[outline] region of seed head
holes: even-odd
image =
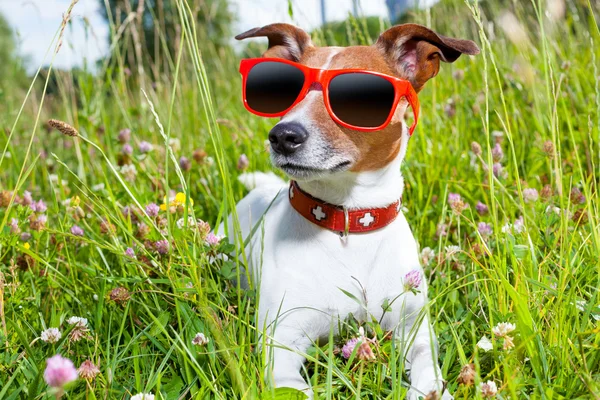
[[[48,125],[53,128],[56,129],[65,135],[72,137],[76,137],[78,136],[78,132],[74,127],[70,125],[65,122],[55,119],[52,119],[48,120]]]

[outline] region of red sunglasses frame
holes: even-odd
[[[390,122],[401,98],[405,97],[413,110],[414,118],[413,125],[408,129],[411,136],[417,124],[420,108],[418,96],[410,82],[405,80],[384,74],[361,69],[345,69],[327,70],[309,67],[289,60],[277,58],[252,58],[241,60],[239,72],[243,75],[243,100],[245,108],[252,113],[264,117],[279,117],[284,115],[304,99],[310,90],[313,83],[320,83],[322,87],[325,106],[332,119],[341,126],[358,131],[369,132],[380,130],[386,127]],[[382,125],[375,127],[362,127],[349,124],[339,119],[333,111],[329,99],[329,84],[333,78],[339,75],[357,72],[381,77],[392,83],[395,92],[393,104],[390,110],[388,117]],[[265,113],[252,109],[247,102],[246,93],[246,84],[249,73],[254,66],[264,62],[277,62],[291,65],[302,71],[305,77],[304,85],[294,103],[284,111],[276,113]]]

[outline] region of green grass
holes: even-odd
[[[0,137],[0,394],[0,399],[45,398],[51,395],[42,378],[46,358],[60,352],[78,365],[90,358],[102,371],[93,381],[79,380],[67,388],[65,399],[124,398],[141,391],[151,391],[160,398],[253,398],[270,395],[263,372],[268,361],[257,351],[259,336],[254,324],[257,300],[254,292],[237,289],[238,267],[244,263],[239,232],[228,232],[238,245],[206,246],[200,231],[177,227],[177,220],[192,214],[216,227],[245,193],[236,179],[238,158],[245,153],[250,161],[248,170],[270,170],[265,138],[274,121],[249,115],[241,105],[237,57],[231,49],[217,48],[202,40],[202,27],[195,26],[185,2],[178,0],[181,28],[181,50],[147,76],[142,86],[126,75],[119,54],[96,75],[63,73],[59,75],[57,92],[44,96],[44,78],[40,75],[26,99],[22,90],[4,94],[0,123],[8,135]],[[411,14],[411,20],[431,26],[444,35],[475,39],[483,50],[478,57],[464,57],[443,69],[421,92],[422,117],[404,163],[406,216],[421,247],[431,247],[437,255],[425,268],[429,284],[430,312],[440,344],[440,363],[449,387],[457,399],[480,398],[477,389],[457,383],[462,366],[474,363],[477,382],[494,380],[503,399],[591,399],[600,397],[600,206],[598,188],[600,181],[600,38],[597,1],[568,1],[565,17],[552,22],[544,2],[483,2],[485,15],[474,2],[448,1],[430,10]],[[357,325],[351,321],[341,337],[311,349],[306,369],[320,398],[371,398],[402,399],[406,390],[398,351],[375,324],[368,324],[381,342],[375,362],[348,362],[338,354],[338,346],[356,334]],[[151,202],[159,204],[170,190],[186,193],[188,199],[174,215],[162,210],[159,218],[149,218],[141,209]],[[25,190],[47,203],[45,228],[36,231],[31,209],[22,204]],[[81,316],[89,319],[89,338],[76,342],[68,340],[68,317]],[[503,351],[503,340],[493,336],[492,327],[501,322],[515,323],[514,348]],[[44,126],[48,118],[57,118],[76,126],[81,138],[72,139]],[[64,334],[60,342],[48,345],[37,338],[47,327],[59,327]],[[132,156],[123,155],[117,135],[124,128],[131,129]],[[363,42],[365,24],[350,22],[348,44]],[[509,10],[527,35],[521,42],[503,31],[518,32],[502,15]],[[458,214],[447,203],[448,193],[458,193],[470,207]],[[501,175],[494,177],[492,150],[497,142],[503,151]],[[172,243],[166,256],[155,252],[151,243],[164,239]],[[523,216],[523,231],[503,232],[502,227]],[[19,220],[19,230],[32,236],[25,242],[9,228],[13,217]],[[136,167],[136,177],[127,181],[118,164],[130,164]],[[212,262],[218,252],[239,254],[238,261]],[[198,331],[211,339],[205,347],[193,346],[191,340]],[[530,187],[544,194],[535,202],[526,202],[523,192]],[[494,231],[488,239],[478,234],[477,224],[487,222]],[[116,287],[125,287],[131,296],[125,301],[114,301]],[[485,335],[495,347],[487,353],[475,345]],[[317,44],[333,44],[326,31],[313,34]],[[155,150],[143,156],[137,146],[143,140],[151,142]],[[114,48],[130,46],[133,39],[126,31]],[[488,215],[479,215],[474,206],[480,201],[489,207]],[[191,159],[190,169],[179,167],[181,155]],[[85,230],[82,237],[70,233],[74,224]],[[472,152],[472,141],[484,148],[478,157]],[[127,247],[135,248],[136,260],[124,255]],[[450,255],[447,246],[461,246],[458,254]]]

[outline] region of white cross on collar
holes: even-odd
[[[371,225],[375,220],[375,219],[371,214],[370,212],[367,212],[363,217],[358,220],[358,222],[362,224],[365,227],[367,227]]]
[[[314,216],[317,221],[321,221],[321,220],[326,218],[326,214],[323,211],[321,207],[322,206],[316,206],[311,212]]]

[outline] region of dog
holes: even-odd
[[[259,293],[257,328],[268,336],[268,354],[272,363],[267,374],[274,386],[296,388],[313,397],[312,390],[300,373],[307,349],[320,338],[328,338],[331,329],[337,330],[337,320],[352,315],[362,321],[381,320],[382,329],[393,331],[402,349],[410,382],[407,398],[412,400],[421,397],[450,399],[437,360],[437,345],[425,308],[427,304],[427,288],[424,280],[413,290],[407,292],[404,277],[413,270],[422,273],[416,241],[400,208],[403,189],[403,179],[400,169],[412,130],[404,123],[410,101],[402,97],[391,112],[389,123],[382,129],[361,131],[339,122],[327,108],[323,85],[312,83],[269,133],[271,163],[292,179],[291,185],[271,173],[246,173],[239,178],[252,191],[236,205],[239,226],[229,217],[229,233],[237,226],[246,242],[247,270]],[[395,78],[394,82],[409,82],[415,96],[439,70],[440,62],[453,62],[462,54],[475,55],[480,52],[475,42],[445,37],[421,25],[405,24],[394,26],[381,34],[372,46],[318,47],[313,45],[308,33],[290,24],[278,23],[250,30],[235,37],[239,40],[267,36],[269,44],[263,58],[280,60],[305,67],[317,76],[341,69],[370,71]],[[394,305],[386,313],[381,306],[394,301]]]

